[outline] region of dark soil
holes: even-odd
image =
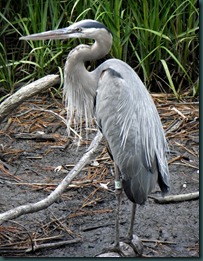
[[[80,181],[77,185],[67,188],[60,199],[46,209],[35,213],[24,215],[14,220],[4,222],[0,227],[0,256],[68,257],[92,257],[114,243],[114,231],[116,200],[114,193],[112,170],[113,166],[102,141],[95,155],[96,164],[86,166],[73,181]],[[39,201],[49,195],[67,174],[82,156],[96,133],[95,129],[90,131],[78,147],[74,138],[68,138],[65,125],[51,113],[32,110],[36,105],[44,109],[49,109],[64,116],[61,101],[52,100],[46,96],[42,96],[24,103],[7,119],[0,125],[0,203],[1,213],[13,208],[27,203]],[[158,204],[150,197],[143,206],[138,206],[136,215],[134,233],[142,239],[144,246],[144,256],[151,257],[199,257],[199,199],[166,204]],[[198,105],[192,103],[171,105],[171,101],[159,99],[156,103],[165,129],[176,119],[179,126],[169,132],[167,136],[171,152],[168,160],[174,160],[169,166],[171,177],[171,189],[170,194],[179,194],[199,191],[199,145],[198,118]],[[131,204],[124,194],[122,204],[120,224],[121,235],[125,236],[129,224]],[[28,253],[24,252],[35,242],[39,245],[47,243],[52,243],[79,238],[80,242],[58,247],[46,248]],[[23,137],[16,136],[23,133],[32,134],[40,131],[50,135],[44,139]],[[174,111],[170,109],[174,106],[186,116],[185,121]],[[57,173],[53,170],[60,165],[65,167]],[[103,188],[101,184],[108,184],[108,189]],[[153,194],[157,194],[158,187]]]

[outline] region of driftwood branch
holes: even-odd
[[[175,195],[171,195],[163,197],[159,197],[149,196],[149,198],[155,199],[153,200],[157,203],[163,204],[164,203],[169,203],[185,201],[197,199],[199,198],[199,192],[193,192],[191,193]]]
[[[5,100],[0,104],[0,123],[2,122],[4,118],[8,116],[11,112],[23,102],[30,97],[31,97],[43,91],[60,82],[60,78],[59,75],[48,75],[27,85],[23,87],[16,92]]]
[[[81,159],[57,187],[49,196],[35,203],[29,203],[25,205],[20,206],[0,214],[0,224],[1,224],[6,221],[9,220],[16,218],[22,215],[39,211],[46,208],[55,202],[60,196],[70,183],[82,169],[91,159],[91,158],[103,136],[101,132],[98,131],[95,137],[91,143],[88,149]]]
[[[43,249],[48,248],[53,248],[63,246],[70,244],[73,244],[81,242],[81,239],[77,238],[75,239],[74,239],[63,241],[51,243],[46,243],[39,245],[35,244],[32,248],[29,248],[25,251],[26,253],[30,252],[34,252],[34,251]]]

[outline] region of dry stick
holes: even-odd
[[[24,214],[36,212],[46,208],[52,204],[60,197],[62,193],[67,187],[70,183],[82,169],[90,160],[92,155],[95,151],[97,147],[103,136],[101,132],[99,131],[98,131],[94,139],[91,143],[87,151],[80,160],[75,166],[50,195],[44,199],[39,201],[35,203],[31,203],[17,207],[0,214],[0,224],[8,220],[16,218]]]
[[[31,248],[29,248],[25,251],[26,253],[42,249],[49,248],[53,248],[63,246],[68,244],[72,244],[81,242],[81,239],[77,238],[75,239],[74,239],[63,241],[51,243],[46,243],[38,245],[36,244]]]
[[[150,243],[154,243],[158,244],[156,243],[165,244],[178,244],[176,242],[170,241],[155,240],[151,239],[141,239],[142,242]]]
[[[38,133],[18,133],[13,136],[17,139],[35,140],[39,140],[50,141],[56,142],[57,140],[57,138],[55,134]]]
[[[170,110],[173,110],[179,114],[183,119],[187,119],[185,118],[187,117],[176,108],[174,107]]]
[[[172,195],[163,197],[159,197],[149,196],[149,198],[155,199],[153,200],[157,203],[163,204],[164,203],[179,202],[189,200],[195,199],[199,198],[199,190],[198,192],[194,192],[186,194]]]
[[[172,164],[172,163],[181,159],[182,159],[183,156],[181,155],[179,155],[175,157],[168,161],[168,164]]]
[[[0,104],[0,123],[2,122],[4,118],[8,116],[11,112],[23,102],[30,97],[31,97],[45,90],[58,83],[60,83],[60,79],[59,75],[48,75],[44,77],[25,86],[20,89]]]
[[[51,110],[47,110],[39,107],[35,108],[33,108],[29,110],[18,115],[17,116],[19,117],[29,113],[32,111],[37,111],[46,112],[52,114],[62,121],[65,125],[66,126],[67,126],[67,122],[65,118],[62,117],[62,116],[55,112]],[[81,135],[78,134],[74,129],[70,127],[70,130],[80,139],[82,139]]]
[[[184,146],[184,145],[177,142],[174,143],[183,148],[188,152],[194,156],[197,157],[197,155],[196,155],[190,150]]]

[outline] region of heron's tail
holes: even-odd
[[[158,183],[162,193],[162,197],[163,196],[167,193],[169,192],[170,188],[170,182],[168,166],[166,158],[165,157],[164,161],[160,160],[158,160],[156,156],[157,163],[158,169]]]

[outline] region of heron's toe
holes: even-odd
[[[135,257],[142,256],[143,250],[143,245],[141,240],[135,235],[133,235],[133,239],[131,240],[127,239],[123,239],[119,244],[119,248],[118,246],[115,246],[111,248],[104,249],[100,254],[96,255],[96,257]]]
[[[127,239],[123,239],[123,243],[122,241],[120,244],[122,252],[123,252],[127,255],[125,256],[132,256],[131,254],[135,254],[133,256],[142,256],[143,252],[143,244],[139,237],[135,235],[134,234],[132,239],[125,238]],[[125,253],[125,248],[127,252],[128,253]],[[129,255],[126,254],[128,254],[129,252]],[[133,250],[133,253],[132,252]]]
[[[94,257],[125,257],[124,253],[122,253],[120,246],[114,245],[114,246],[107,248],[103,249],[102,252],[101,252]]]

